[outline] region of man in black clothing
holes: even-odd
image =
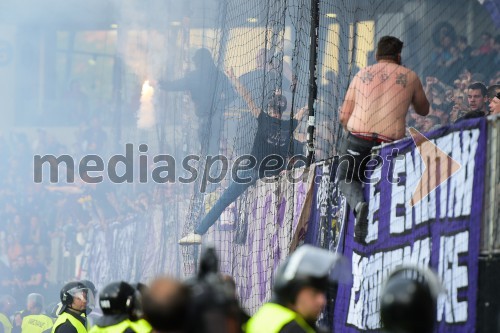
[[[488,99],[487,93],[488,93],[486,86],[480,82],[476,82],[469,85],[467,95],[470,111],[455,121],[458,122],[467,119],[478,118],[486,116],[487,110],[486,103]]]
[[[83,283],[76,281],[67,283],[61,290],[60,294],[60,298],[62,305],[61,311],[52,329],[52,333],[87,333],[87,323],[85,315],[89,290]]]
[[[226,107],[236,96],[232,87],[228,79],[224,73],[217,68],[213,61],[210,51],[204,48],[198,49],[193,57],[195,70],[188,73],[182,78],[174,81],[159,81],[160,88],[167,91],[189,91],[193,102],[195,106],[195,113],[199,120],[198,127],[198,133],[199,139],[201,144],[209,139],[209,144],[207,154],[214,155],[218,153],[219,137],[222,128],[223,120],[223,112]]]
[[[124,281],[120,282],[114,282],[106,286],[101,292],[99,296],[99,304],[104,315],[96,321],[96,325],[91,328],[90,333],[127,333],[144,332],[137,321],[142,315],[141,297],[140,292]],[[149,326],[149,331],[152,329]]]
[[[235,200],[249,187],[257,182],[257,180],[265,176],[274,176],[279,174],[284,168],[288,153],[289,144],[293,137],[293,131],[297,128],[299,121],[305,113],[306,109],[302,109],[290,120],[281,120],[282,114],[287,106],[287,102],[286,98],[276,91],[267,104],[268,113],[263,112],[256,104],[248,90],[232,75],[230,75],[236,88],[248,105],[253,115],[257,120],[258,126],[249,160],[251,166],[242,172],[242,177],[233,174],[233,181],[230,186],[226,189],[219,199],[197,227],[194,232],[182,238],[178,243],[183,245],[200,244],[202,235],[215,223],[226,207],[227,207]],[[272,167],[272,170],[266,169],[266,167]]]

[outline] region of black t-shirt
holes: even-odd
[[[271,155],[278,155],[285,159],[287,158],[293,131],[297,128],[299,122],[295,119],[289,120],[283,120],[274,118],[262,111],[257,119],[258,125],[257,132],[255,137],[251,154],[257,159],[258,167],[263,159]]]

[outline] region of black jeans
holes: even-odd
[[[340,190],[345,197],[351,209],[355,209],[357,203],[365,201],[362,188],[362,184],[366,182],[365,173],[367,164],[371,159],[371,149],[375,146],[381,145],[380,143],[359,138],[348,132],[344,135],[341,145],[339,165],[337,171],[337,177]]]

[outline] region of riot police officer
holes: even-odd
[[[87,321],[85,316],[89,292],[89,290],[81,281],[68,282],[61,290],[60,297],[62,306],[57,319],[52,329],[52,333],[87,333]]]
[[[130,333],[143,332],[143,323],[140,324],[136,321],[142,317],[142,311],[141,296],[140,292],[129,284],[123,281],[121,282],[114,282],[106,286],[99,294],[99,305],[104,315],[96,321],[95,326],[93,326],[89,333]]]
[[[273,299],[268,303],[264,304],[248,322],[246,328],[246,333],[296,333],[300,332],[309,333],[317,332],[315,324],[326,303],[326,290],[336,283],[342,275],[347,276],[350,272],[342,257],[326,250],[307,245],[302,245],[278,268],[275,278],[273,288]]]

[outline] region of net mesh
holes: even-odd
[[[269,101],[277,95],[285,96],[287,104],[276,131],[293,130],[293,135],[286,138],[286,158],[298,154],[306,154],[307,113],[295,124],[286,121],[294,118],[305,107],[312,92],[310,79],[311,1],[260,1],[221,1],[216,4],[217,11],[204,11],[201,5],[192,7],[191,17],[159,30],[163,40],[151,48],[150,56],[156,57],[164,46],[169,50],[164,62],[158,61],[161,75],[153,74],[154,80],[167,82],[163,88],[158,88],[156,133],[130,130],[130,135],[158,143],[157,152],[172,152],[180,166],[188,154],[198,155],[198,159],[190,161],[197,173],[196,180],[189,185],[176,183],[171,185],[175,198],[167,205],[158,200],[158,213],[171,218],[161,226],[165,236],[160,241],[164,258],[172,258],[162,269],[183,277],[194,274],[200,250],[198,246],[175,246],[178,239],[196,230],[224,193],[233,190],[233,194],[212,221],[202,240],[216,244],[224,272],[234,276],[245,307],[252,312],[270,296],[271,272],[289,251],[297,226],[293,222],[304,203],[300,197],[306,183],[282,186],[280,181],[268,184],[259,179],[256,184],[234,193],[231,169],[238,157],[247,154],[258,155],[267,151],[256,143],[261,123],[254,112],[270,113]],[[350,128],[362,132],[378,132],[394,140],[405,135],[405,128],[395,131],[395,124],[408,124],[424,132],[451,123],[468,111],[467,86],[475,80],[490,85],[498,80],[498,71],[492,70],[495,59],[482,39],[481,33],[494,30],[495,21],[477,1],[463,1],[452,6],[441,1],[411,2],[381,0],[365,2],[337,1],[319,3],[318,44],[316,66],[317,99],[315,104],[314,161],[326,160],[340,153],[342,130],[340,111],[350,84],[357,102],[379,89],[384,98],[374,98],[370,104],[355,104],[355,109],[362,110],[354,113]],[[365,70],[375,63],[376,42],[384,35],[392,35],[404,41],[402,62],[409,71],[395,73],[390,65]],[[419,79],[431,106],[431,117],[422,118],[411,109],[407,120],[405,105],[414,98],[398,101],[405,90],[418,90]],[[318,239],[337,245],[341,226],[322,223]],[[143,32],[134,42],[141,46],[154,44],[150,33]],[[211,58],[197,65],[196,54],[201,47],[209,50]],[[207,162],[218,153],[225,156],[212,164]],[[130,79],[136,87],[147,75]],[[284,220],[285,232],[278,228],[280,219]],[[127,64],[123,72],[136,75]],[[226,176],[211,184],[221,172]]]
[[[232,171],[239,157],[248,154],[259,156],[258,165],[268,153],[278,153],[286,163],[296,154],[306,154],[308,102],[312,89],[309,71],[313,60],[316,70],[317,98],[315,102],[314,162],[329,160],[340,153],[343,132],[340,112],[350,85],[354,109],[351,123],[346,126],[352,131],[382,134],[391,139],[403,138],[409,125],[425,133],[454,122],[485,101],[473,96],[468,86],[477,81],[489,87],[499,82],[499,9],[493,1],[453,0],[403,1],[399,0],[341,1],[319,1],[318,43],[317,60],[310,59],[311,23],[311,2],[306,0],[247,0],[194,1],[183,4],[150,0],[145,7],[132,0],[116,6],[120,18],[114,28],[100,31],[57,31],[47,50],[48,59],[56,59],[48,74],[45,102],[36,100],[42,89],[24,89],[34,84],[32,73],[37,71],[24,56],[18,60],[17,101],[17,120],[43,123],[51,118],[43,108],[51,109],[65,125],[73,125],[96,118],[111,129],[106,140],[97,134],[93,138],[99,149],[80,148],[75,156],[99,152],[104,158],[123,151],[123,143],[132,143],[136,170],[152,171],[158,165],[171,167],[167,160],[153,160],[161,154],[175,158],[176,172],[168,182],[139,182],[140,172],[135,174],[134,184],[88,190],[89,197],[67,197],[79,210],[57,212],[59,222],[69,214],[75,222],[91,220],[79,274],[101,284],[120,279],[148,281],[160,272],[182,277],[195,274],[200,246],[179,246],[177,240],[198,229],[207,216],[211,216],[203,241],[215,243],[221,260],[221,270],[235,278],[244,307],[252,313],[270,297],[273,271],[295,246],[306,222],[300,214],[313,204],[306,199],[310,184],[306,177],[295,183],[284,181],[285,174],[272,174],[270,183],[260,179],[250,186],[233,189]],[[335,205],[334,219],[323,218],[313,241],[333,250],[341,247],[340,236],[353,237],[355,231],[340,223],[348,213],[337,197],[338,189],[328,171],[324,171],[324,201],[316,207]],[[373,68],[377,42],[383,35],[392,35],[405,42],[401,57],[404,68],[393,69],[393,63]],[[430,104],[430,116],[423,118],[407,105],[419,87],[419,80]],[[493,166],[489,165],[491,176],[486,210],[492,221],[498,218],[497,180]],[[80,86],[90,94],[86,99],[74,81],[67,97],[61,91],[73,75],[93,61],[93,70],[80,75]],[[497,227],[484,232],[488,247],[498,249]],[[149,101],[141,100],[141,88],[147,79],[155,91]],[[59,269],[64,277],[73,277],[73,271],[62,258]],[[27,41],[32,30],[23,27],[16,34],[20,41]],[[271,116],[283,101],[287,98],[280,122]],[[31,54],[30,44],[22,42],[19,53]],[[141,143],[149,145],[147,153],[137,152]],[[267,146],[270,139],[279,150],[270,152]],[[215,205],[225,193],[229,197],[223,205]],[[495,154],[498,144],[489,146],[489,155]],[[390,207],[384,207],[379,214],[387,213]],[[68,117],[67,109],[77,110]],[[138,128],[137,110],[142,122]],[[444,148],[451,151],[453,141]],[[80,250],[70,248],[72,256]],[[209,214],[217,206],[221,211]],[[490,134],[492,142],[499,137]]]

